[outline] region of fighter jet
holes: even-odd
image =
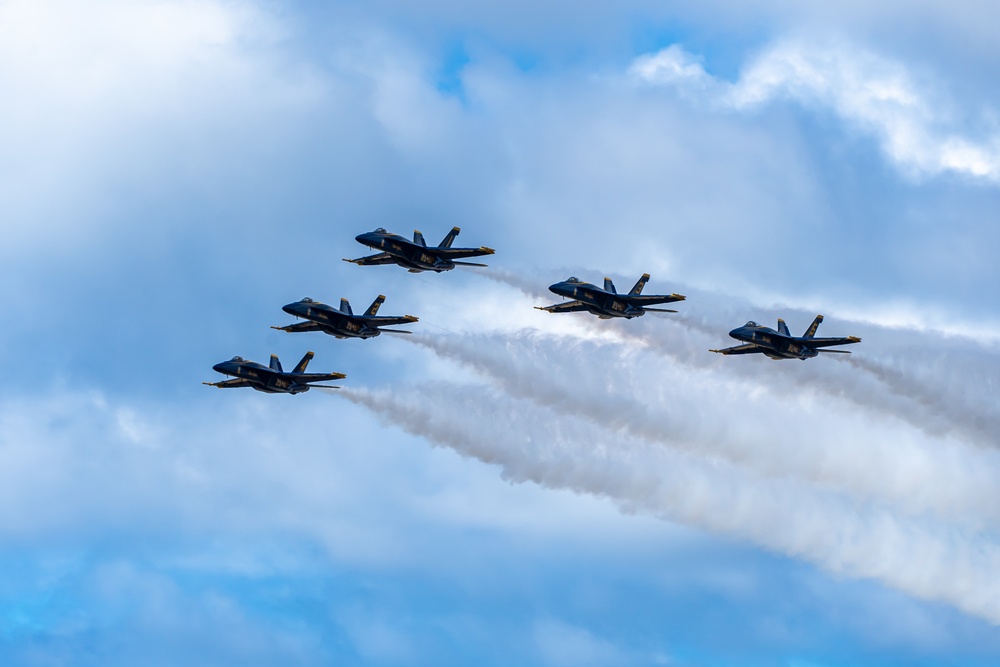
[[[305,392],[314,387],[331,388],[340,388],[335,386],[312,384],[318,382],[341,379],[347,376],[342,373],[305,373],[306,367],[315,354],[309,350],[291,372],[284,372],[277,356],[272,354],[269,367],[236,356],[230,360],[216,364],[213,369],[218,372],[236,378],[215,383],[203,382],[203,384],[220,388],[250,387],[258,391],[269,393],[283,393],[296,394]]]
[[[341,299],[339,310],[330,306],[307,297],[297,302],[284,305],[283,310],[287,313],[308,321],[280,327],[272,326],[273,329],[292,332],[320,331],[340,339],[347,338],[360,338],[365,339],[379,336],[382,332],[408,334],[413,332],[393,329],[382,329],[382,327],[405,324],[418,321],[417,317],[409,315],[399,317],[375,315],[385,299],[385,295],[379,295],[363,315],[355,315],[347,299]]]
[[[552,313],[587,311],[603,319],[622,317],[629,319],[643,315],[646,311],[663,312],[677,312],[677,310],[650,308],[651,305],[685,300],[685,296],[677,294],[665,295],[641,295],[642,290],[649,278],[649,274],[643,274],[632,289],[626,296],[618,294],[610,278],[605,277],[603,289],[574,277],[550,286],[550,291],[575,300],[550,306],[535,308]]]
[[[741,341],[746,341],[746,344],[724,349],[714,349],[709,351],[727,355],[736,355],[761,353],[775,360],[788,359],[798,359],[803,360],[818,356],[818,352],[850,354],[845,350],[818,349],[831,346],[858,343],[861,339],[854,336],[842,338],[818,338],[814,337],[819,325],[824,319],[822,315],[818,315],[802,337],[792,337],[784,320],[778,318],[778,331],[750,321],[728,333],[731,337]]]
[[[421,231],[415,230],[412,242],[399,235],[388,232],[383,228],[358,235],[355,239],[360,243],[382,252],[377,254],[356,259],[344,259],[344,261],[364,266],[396,263],[414,273],[425,271],[441,272],[451,270],[457,265],[483,267],[488,265],[469,262],[457,261],[463,258],[494,254],[494,250],[485,246],[477,248],[451,248],[452,243],[459,233],[461,228],[454,227],[444,238],[438,247],[427,246]]]

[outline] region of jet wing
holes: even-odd
[[[474,257],[494,254],[495,250],[484,246],[479,248],[441,248],[441,247],[430,249],[435,254],[443,259],[450,260],[460,259],[470,257]]]
[[[665,303],[671,303],[685,300],[686,296],[674,293],[670,295],[620,295],[619,299],[622,298],[632,305],[642,307]]]
[[[860,338],[853,336],[837,338],[813,338],[802,340],[802,343],[808,347],[815,348],[856,343],[861,342]]]
[[[763,353],[765,349],[754,344],[746,344],[723,349],[713,349],[709,351],[727,355],[738,355],[758,353]]]
[[[401,317],[385,316],[372,317],[364,318],[365,323],[371,326],[379,327],[388,326],[409,324],[418,321],[418,317],[406,315]]]
[[[300,384],[306,384],[316,382],[335,380],[346,378],[344,373],[304,373],[286,374],[285,377],[294,381]]]
[[[301,332],[322,331],[322,327],[316,323],[311,321],[303,322],[280,327],[274,326],[270,327],[273,329],[289,332]]]
[[[250,387],[251,383],[244,379],[237,378],[214,383],[204,382],[202,384],[219,388],[229,388]]]
[[[579,301],[572,301],[545,307],[534,307],[537,309],[552,313],[558,313],[584,311],[588,310],[588,306]]]
[[[381,265],[394,263],[393,256],[388,253],[383,252],[378,254],[354,259],[344,259],[343,261],[360,265]]]

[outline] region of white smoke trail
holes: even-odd
[[[1000,551],[995,544],[975,535],[917,520],[903,521],[883,511],[849,505],[835,497],[806,489],[789,480],[762,482],[721,464],[696,460],[664,448],[647,446],[609,433],[581,420],[565,419],[530,402],[518,400],[481,388],[438,385],[424,385],[399,392],[346,389],[340,395],[364,406],[407,431],[484,462],[500,465],[505,479],[609,497],[627,511],[642,511],[751,541],[763,547],[804,559],[830,570],[879,581],[916,597],[946,603],[1000,625]]]
[[[604,321],[583,315],[577,318],[581,326],[593,331],[613,332],[627,340],[635,340],[686,365],[697,368],[715,368],[722,364],[736,377],[748,378],[775,392],[790,395],[808,388],[853,402],[861,408],[894,416],[935,437],[950,435],[987,447],[1000,448],[1000,413],[993,398],[1000,373],[1000,353],[995,346],[929,332],[889,329],[862,322],[842,322],[846,331],[866,339],[851,357],[813,360],[808,364],[825,363],[821,376],[794,363],[752,358],[725,359],[707,352],[711,348],[725,347],[734,342],[726,337],[727,331],[748,319],[747,312],[764,312],[764,317],[777,318],[777,312],[752,306],[738,299],[717,295],[698,297],[713,306],[669,316],[646,317],[630,321]],[[481,274],[537,298],[546,297],[539,278],[519,273],[492,270]],[[807,323],[815,316],[796,309],[786,309],[783,316]],[[891,355],[906,355],[905,363],[893,364],[889,359]],[[681,292],[699,291],[675,285]]]
[[[1000,526],[1000,453],[939,440],[930,442],[897,430],[891,440],[876,437],[856,438],[835,429],[815,435],[815,419],[827,411],[844,412],[845,407],[839,400],[809,408],[797,402],[750,399],[756,387],[739,381],[734,388],[745,396],[740,409],[714,407],[719,397],[733,390],[734,382],[727,374],[705,372],[697,380],[672,364],[664,366],[641,348],[599,341],[558,338],[531,331],[512,334],[414,337],[410,341],[481,372],[507,393],[640,439],[704,456],[717,456],[769,476],[793,476],[848,492],[861,499],[881,499],[910,514],[928,511],[976,525]],[[762,416],[754,411],[779,415],[783,426],[765,437],[753,437],[768,430],[747,428]],[[733,430],[727,424],[737,417],[742,428]],[[796,430],[808,436],[805,443],[796,436]]]

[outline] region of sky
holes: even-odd
[[[1000,410],[996,403],[1000,370],[1000,111],[998,9],[974,0],[823,4],[770,0],[571,2],[107,0],[0,0],[0,343],[6,352],[0,392],[0,665],[626,665],[831,667],[845,665],[994,665],[1000,658]],[[459,225],[458,245],[495,247],[489,268],[430,274],[341,262],[368,253],[352,237],[379,227],[436,240]],[[616,322],[533,310],[560,301],[546,287],[571,275],[625,289],[647,271],[649,293],[685,293],[676,313]],[[364,308],[383,293],[382,314],[417,314],[413,335],[359,341],[271,330],[292,320],[279,307],[303,297]],[[343,389],[286,396],[205,388],[214,364],[234,356],[290,364],[314,350],[310,370],[346,372]],[[747,319],[803,332],[818,312],[825,316],[820,335],[862,337],[852,352],[800,362],[713,355]]]

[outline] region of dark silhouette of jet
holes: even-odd
[[[319,385],[312,383],[341,379],[347,376],[342,373],[305,373],[306,367],[315,354],[309,350],[291,372],[284,372],[277,356],[272,354],[269,367],[236,356],[230,360],[216,364],[213,369],[218,372],[235,378],[214,383],[204,382],[203,384],[220,388],[250,387],[258,391],[269,393],[281,393],[296,394],[305,392],[314,387],[339,388],[335,386]]]
[[[850,354],[845,350],[830,350],[821,348],[839,345],[858,343],[861,339],[854,336],[838,338],[816,338],[815,334],[819,325],[824,319],[822,315],[818,315],[802,337],[792,337],[784,320],[778,318],[778,330],[759,325],[752,320],[728,333],[733,338],[747,343],[724,349],[714,349],[710,351],[726,355],[736,355],[760,353],[777,360],[786,359],[798,359],[803,360],[818,356],[818,352]]]
[[[347,299],[341,299],[339,309],[306,297],[299,301],[283,306],[283,310],[289,314],[307,320],[306,322],[271,328],[288,332],[298,332],[319,331],[340,338],[360,338],[364,339],[379,336],[382,332],[408,334],[413,333],[408,331],[381,328],[388,326],[406,324],[419,321],[417,317],[408,315],[398,317],[375,315],[386,297],[380,294],[363,314],[355,316]]]
[[[603,289],[574,277],[550,286],[550,291],[575,300],[555,305],[535,308],[552,313],[587,311],[603,319],[622,317],[629,319],[643,315],[646,311],[661,312],[678,312],[675,310],[651,308],[652,305],[685,300],[685,296],[677,294],[665,295],[641,295],[642,290],[649,278],[649,274],[643,274],[628,294],[618,294],[610,278],[605,277]]]
[[[451,270],[457,265],[484,267],[488,265],[462,261],[458,261],[464,258],[495,254],[494,250],[485,246],[477,248],[452,248],[452,243],[459,233],[461,228],[454,227],[445,237],[439,246],[427,246],[422,233],[415,230],[413,241],[379,228],[374,231],[361,234],[356,237],[356,241],[381,252],[374,255],[344,261],[364,266],[396,263],[412,272],[432,271],[439,272]]]

